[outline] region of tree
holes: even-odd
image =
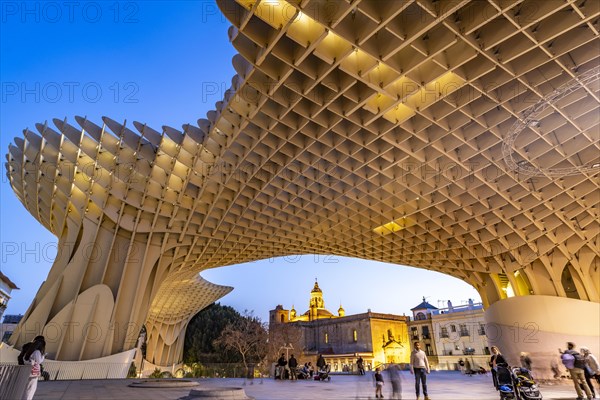
[[[213,343],[221,334],[224,328],[228,325],[243,318],[241,314],[231,307],[227,306],[222,306],[218,303],[209,306],[198,313],[189,322],[184,343],[184,361],[189,364],[200,362],[201,363],[212,363],[235,362],[241,361],[239,355],[234,351],[228,350]]]
[[[235,351],[240,355],[247,375],[249,362],[258,362],[265,356],[268,336],[267,331],[260,319],[246,310],[242,319],[236,321],[227,325],[223,330],[219,338],[214,341],[214,344]]]

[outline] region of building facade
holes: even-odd
[[[3,314],[7,307],[8,302],[11,297],[10,295],[13,290],[18,288],[7,276],[0,272],[0,319],[2,318]]]
[[[465,363],[467,369],[477,369],[481,367],[489,369],[488,364],[490,356],[490,352],[485,328],[484,311],[481,303],[474,303],[470,298],[468,304],[460,306],[452,306],[450,301],[447,308],[437,310],[432,316],[433,336],[438,354],[438,369],[447,370],[457,369],[458,362],[462,359]]]
[[[302,351],[300,357],[300,362],[313,361],[321,353],[330,365],[333,372],[352,371],[356,370],[356,360],[362,356],[367,370],[372,369],[381,364],[393,363],[408,364],[410,352],[407,327],[408,317],[390,314],[376,313],[369,310],[365,313],[350,315],[345,315],[345,311],[341,305],[338,310],[338,314],[334,315],[325,308],[323,293],[316,282],[310,294],[309,308],[305,313],[298,315],[294,307],[288,310],[279,305],[274,309],[270,311],[269,327],[271,331],[276,330],[285,324],[289,324],[299,329],[301,333],[300,340]]]
[[[6,314],[4,317],[2,324],[0,324],[0,341],[7,343],[10,337],[16,328],[18,324],[23,317],[23,315],[12,315]]]

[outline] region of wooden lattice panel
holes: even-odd
[[[514,166],[507,165],[502,149],[515,122],[524,120],[528,108],[598,67],[600,1],[568,0],[416,0],[295,0],[216,0],[224,15],[231,21],[230,40],[239,53],[232,61],[237,74],[224,98],[197,126],[185,125],[182,130],[163,126],[162,133],[135,122],[137,132],[105,117],[103,127],[77,117],[78,128],[64,121],[55,121],[56,129],[38,124],[38,134],[28,130],[9,148],[8,176],[18,198],[44,226],[60,237],[69,219],[112,225],[145,238],[160,254],[157,262],[167,266],[143,313],[153,320],[185,320],[199,306],[194,276],[203,269],[283,255],[312,253],[341,255],[426,268],[456,276],[477,287],[486,305],[507,296],[503,291],[509,283],[519,296],[532,293],[565,296],[559,277],[567,263],[582,282],[580,297],[598,302],[599,285],[584,278],[597,271],[600,258],[598,208],[600,154],[598,109],[600,86],[597,80],[578,85],[575,91],[548,105],[509,142]],[[515,165],[533,166],[538,171],[576,171],[565,176],[524,174]]]

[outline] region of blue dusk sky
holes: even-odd
[[[163,124],[179,128],[205,116],[223,96],[234,74],[231,60],[235,52],[226,35],[230,24],[220,13],[213,0],[175,2],[157,1],[1,2],[0,63],[1,98],[0,123],[0,147],[5,155],[14,137],[21,137],[23,128],[35,129],[35,123],[67,118],[75,124],[73,116],[81,115],[100,125],[102,115],[118,121],[141,121],[160,131]],[[405,314],[425,297],[432,305],[444,307],[448,299],[455,304],[465,303],[469,299],[481,300],[474,288],[458,279],[438,273],[414,268],[340,257],[304,255],[296,257],[279,258],[204,271],[202,276],[212,282],[235,287],[234,291],[220,300],[222,304],[230,305],[241,311],[250,310],[266,321],[269,311],[278,304],[303,312],[308,308],[309,293],[316,277],[324,292],[325,306],[333,312],[342,304],[348,314],[372,311]],[[13,292],[6,314],[24,313],[47,275],[56,253],[56,239],[27,212],[13,193],[3,168],[0,189],[0,213],[1,271],[21,288]]]

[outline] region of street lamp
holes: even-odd
[[[288,343],[280,348],[280,350],[283,349],[287,350],[286,351],[286,360],[289,360],[289,350],[293,350],[294,348],[292,344],[290,343]]]

